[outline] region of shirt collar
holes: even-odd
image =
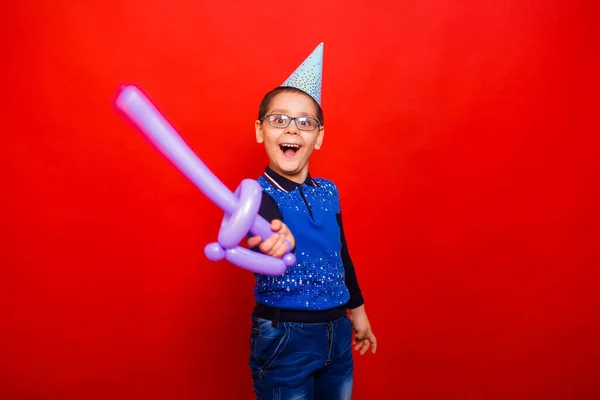
[[[266,167],[264,174],[265,179],[275,187],[280,190],[287,192],[293,191],[297,187],[301,186],[301,184],[292,181],[278,174],[269,167]],[[317,182],[308,174],[303,184],[318,187]]]

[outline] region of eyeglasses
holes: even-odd
[[[296,126],[299,130],[306,131],[313,131],[321,125],[320,121],[314,118],[305,116],[301,117],[291,117],[284,114],[267,114],[261,119],[263,120],[267,119],[270,125],[275,128],[283,129],[287,128],[290,124],[293,119]]]

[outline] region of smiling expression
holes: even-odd
[[[308,173],[309,160],[314,149],[319,150],[322,144],[324,133],[324,127],[320,124],[312,131],[299,130],[295,123],[302,124],[299,120],[291,121],[287,128],[276,128],[271,126],[267,118],[262,121],[256,121],[255,126],[257,143],[264,143],[265,149],[270,161],[270,168],[279,174],[298,183],[303,183]],[[266,114],[284,114],[291,117],[309,117],[317,119],[317,111],[313,100],[306,94],[295,92],[281,92],[272,99]]]

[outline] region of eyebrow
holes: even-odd
[[[278,113],[284,114],[288,114],[289,112],[288,110],[280,109],[274,109],[276,110],[272,110],[269,114]],[[316,116],[315,116],[310,113],[307,113],[305,112],[298,115],[303,116],[307,116],[312,118],[317,119]]]

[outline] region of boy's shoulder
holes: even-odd
[[[333,189],[337,191],[337,187],[334,182],[328,179],[324,178],[312,178],[317,184],[320,187]]]
[[[329,191],[331,195],[333,195],[337,197],[339,197],[339,192],[336,184],[331,180],[324,178],[312,178],[317,184],[320,189],[322,190]]]

